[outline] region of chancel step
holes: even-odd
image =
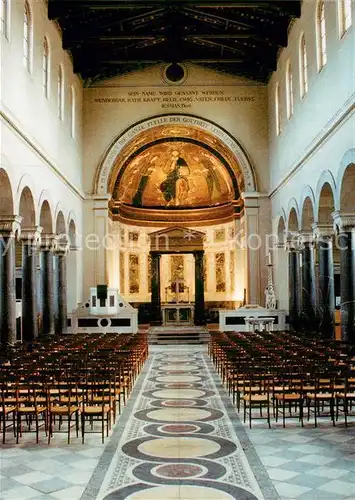
[[[209,343],[210,335],[207,329],[203,327],[178,327],[174,328],[168,327],[152,327],[149,329],[148,340],[148,344],[157,344],[161,345],[166,344],[200,344]]]

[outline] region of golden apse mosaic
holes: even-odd
[[[137,207],[181,208],[186,207],[208,207],[231,202],[236,196],[230,175],[220,159],[198,144],[181,141],[173,141],[153,145],[134,158],[126,167],[121,177],[115,197],[123,203]]]

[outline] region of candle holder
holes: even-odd
[[[273,281],[273,271],[272,273],[273,264],[272,264],[269,259],[269,263],[267,265],[268,278],[268,282],[267,286],[265,290],[266,303],[265,305],[266,309],[273,310],[277,309],[276,308],[276,298]]]

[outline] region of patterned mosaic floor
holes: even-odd
[[[49,448],[44,435],[36,446],[33,434],[25,434],[17,447],[9,432],[6,445],[0,447],[0,499],[24,500],[30,499],[101,500],[129,499],[134,500],[229,500],[355,500],[355,421],[346,429],[340,420],[334,428],[325,419],[316,430],[311,420],[302,430],[298,422],[288,421],[286,430],[280,423],[269,429],[264,421],[255,421],[251,430],[240,422],[206,354],[206,346],[154,346],[124,411],[105,445],[101,445],[99,434],[88,435],[84,446],[75,436],[68,447],[65,434],[56,434]]]
[[[202,500],[237,500],[277,499],[278,495],[256,456],[248,456],[243,447],[248,440],[243,426],[237,434],[211,373],[206,355],[198,347],[185,350],[163,348],[151,357],[146,376],[134,405],[130,418],[119,437],[118,448],[123,451],[115,454],[102,481],[103,459],[83,495],[83,500],[95,498],[109,500],[149,500],[191,499]]]

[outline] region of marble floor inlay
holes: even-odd
[[[162,349],[151,354],[147,371],[130,413],[130,418],[122,428],[116,450],[112,455],[105,473],[99,463],[91,481],[84,492],[82,499],[117,500],[172,499],[191,500],[274,500],[280,498],[270,482],[264,492],[248,459],[229,416],[212,375],[209,361],[205,353],[199,348],[180,352]]]
[[[325,418],[316,429],[312,419],[302,427],[296,419],[289,419],[284,430],[281,422],[273,422],[270,430],[265,420],[254,420],[252,430],[241,421],[207,355],[206,346],[154,346],[125,407],[104,446],[100,434],[88,434],[84,444],[74,434],[68,447],[65,433],[55,433],[49,447],[43,430],[37,445],[34,432],[24,434],[17,446],[10,427],[7,432],[5,445],[0,445],[0,500],[145,500],[251,500],[355,500],[355,417],[349,418],[349,427],[345,427],[343,417],[334,426]]]

